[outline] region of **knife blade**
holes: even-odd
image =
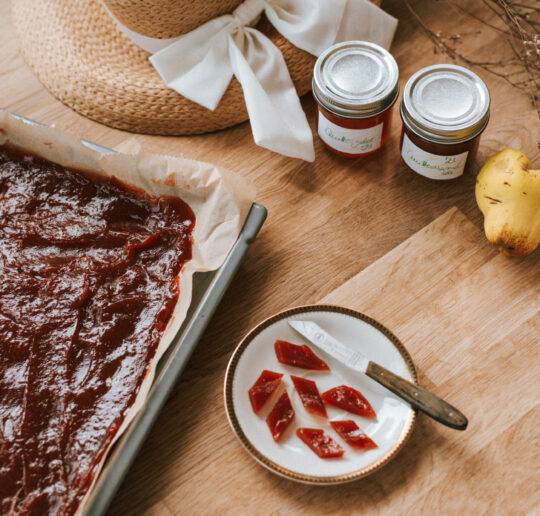
[[[468,424],[467,418],[456,408],[434,394],[375,363],[358,350],[354,350],[337,340],[313,321],[294,320],[288,322],[291,327],[320,349],[341,363],[354,370],[365,374],[413,406],[439,422],[445,425],[458,430],[465,430]]]
[[[337,360],[351,368],[365,374],[369,363],[369,359],[359,351],[353,350],[337,340],[315,323],[311,321],[301,321],[289,321],[289,325],[311,342]]]

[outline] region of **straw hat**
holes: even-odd
[[[192,0],[152,0],[148,1],[126,0],[103,0],[109,9],[123,25],[136,32],[143,35],[156,38],[172,38],[187,33],[214,18],[231,12],[242,3],[242,0],[208,0],[196,2]],[[194,4],[198,8],[193,8]]]
[[[150,54],[136,46],[120,29],[99,0],[12,0],[11,9],[23,56],[45,87],[62,102],[85,116],[115,128],[141,133],[171,135],[198,134],[228,127],[248,119],[241,87],[234,78],[217,108],[213,111],[192,102],[167,87],[148,60]],[[190,31],[214,17],[231,12],[240,4],[240,0],[112,0],[106,0],[107,6],[125,26],[144,35],[161,38],[175,37]],[[295,47],[275,30],[263,15],[257,27],[281,50],[298,93],[302,95],[310,90],[314,56]]]

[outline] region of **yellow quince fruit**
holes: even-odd
[[[476,183],[476,201],[484,216],[484,227],[486,235],[489,241],[497,246],[504,254],[523,256],[533,252],[540,243],[540,170],[533,170],[531,161],[523,152],[513,149],[506,149],[499,152],[490,158],[479,172]]]

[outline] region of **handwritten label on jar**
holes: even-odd
[[[462,175],[464,170],[468,155],[468,151],[463,153],[451,156],[440,156],[424,151],[417,146],[408,138],[407,134],[404,134],[403,143],[401,153],[403,159],[408,166],[419,174],[432,179],[442,180],[451,179]]]
[[[369,128],[361,129],[352,129],[340,127],[329,120],[319,111],[318,132],[321,139],[329,146],[341,152],[349,154],[364,154],[375,150],[380,147],[383,128],[383,122],[377,125]]]

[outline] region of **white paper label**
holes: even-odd
[[[383,122],[377,125],[366,129],[351,129],[341,127],[333,123],[325,117],[323,113],[319,111],[318,129],[318,133],[321,139],[329,146],[341,152],[352,154],[362,154],[370,152],[380,147],[383,127]]]
[[[416,146],[408,137],[405,133],[401,153],[402,157],[407,165],[416,172],[426,177],[433,179],[442,180],[451,179],[462,175],[463,173],[468,154],[468,152],[450,156],[442,156],[433,154],[425,151]]]

